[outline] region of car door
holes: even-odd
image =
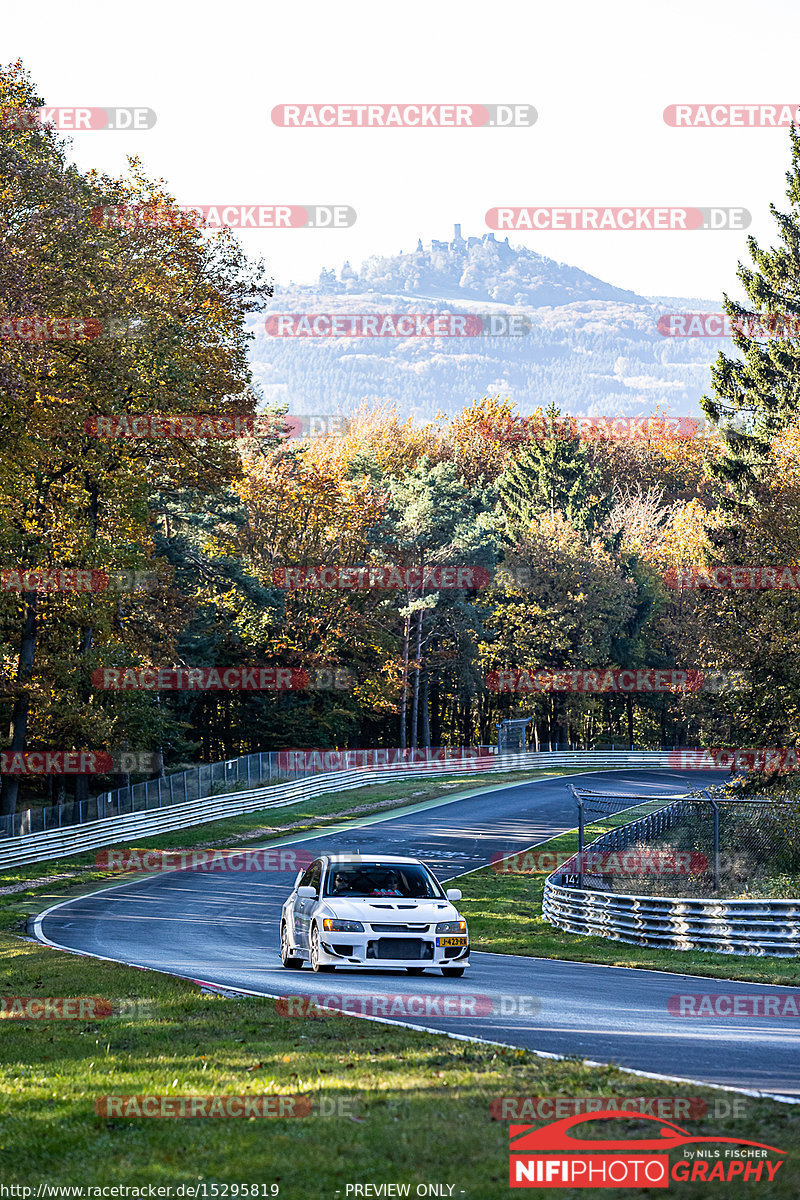
[[[315,887],[316,898],[296,896],[293,913],[293,922],[295,943],[298,948],[309,949],[309,942],[311,918],[319,900],[322,871],[322,860],[314,860],[298,883],[298,887]]]

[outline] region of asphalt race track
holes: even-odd
[[[359,995],[379,993],[430,997],[426,1015],[401,1017],[402,1023],[634,1068],[645,1072],[800,1097],[798,1018],[683,1018],[668,1014],[668,998],[679,993],[795,994],[800,1008],[800,990],[579,963],[472,952],[471,967],[462,979],[445,979],[436,971],[414,979],[405,972],[343,969],[328,975],[283,970],[280,965],[278,918],[295,873],[179,871],[152,875],[53,907],[36,920],[36,936],[53,945],[226,987],[271,995],[316,994]],[[430,802],[394,816],[366,818],[318,835],[289,838],[268,845],[299,846],[313,854],[328,850],[358,850],[365,854],[404,854],[422,857],[443,881],[488,863],[494,853],[525,849],[575,825],[575,809],[564,776],[508,786],[464,799]],[[582,773],[581,783],[594,789],[658,795],[679,792],[721,780],[720,772],[647,770]],[[463,996],[463,1015],[436,1014],[440,996]],[[494,1015],[470,1015],[472,995],[494,998]],[[538,997],[542,1008],[528,1000],[519,1012],[518,996]]]

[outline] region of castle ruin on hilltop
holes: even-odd
[[[487,233],[480,237],[474,236],[466,239],[461,236],[461,224],[457,222],[454,226],[454,238],[451,242],[432,240],[430,244],[430,251],[463,251],[482,244],[491,243],[495,244],[498,248],[506,247],[510,248],[508,235],[501,243],[496,238],[494,232]],[[417,252],[424,251],[425,248],[420,237],[416,248]]]

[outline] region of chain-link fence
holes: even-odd
[[[80,802],[74,801],[58,805],[24,808],[11,815],[0,817],[0,837],[21,836],[139,811],[160,808],[242,787],[254,787],[294,777],[298,774],[278,766],[278,752],[263,752],[212,764],[206,764],[181,772],[148,780],[103,793]]]
[[[298,779],[334,770],[373,766],[378,767],[407,762],[451,761],[493,753],[497,748],[484,746],[470,748],[382,749],[338,751],[272,751],[255,753],[162,776],[101,794],[81,802],[73,801],[58,805],[22,808],[12,815],[0,816],[0,837],[23,836],[119,815],[160,808],[234,790],[253,788],[280,781]]]
[[[732,796],[722,789],[706,789],[703,793],[663,798],[597,792],[571,787],[578,809],[579,853],[561,868],[562,884],[623,894],[696,898],[795,897],[800,883],[800,797],[790,788],[762,795]],[[647,806],[632,821],[606,832],[587,846],[585,830],[592,822],[640,805]]]

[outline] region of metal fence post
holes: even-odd
[[[584,807],[582,799],[576,798],[578,801],[578,842],[579,849],[578,869],[578,887],[581,888],[583,883],[584,845]]]
[[[711,796],[708,789],[702,789],[701,794],[711,803],[713,811],[713,890],[718,893],[719,889],[720,855],[719,844],[719,807],[717,803]]]
[[[578,794],[574,786],[570,785],[570,789],[576,802],[578,810],[578,864],[577,887],[582,888],[584,838],[584,808],[582,799]]]

